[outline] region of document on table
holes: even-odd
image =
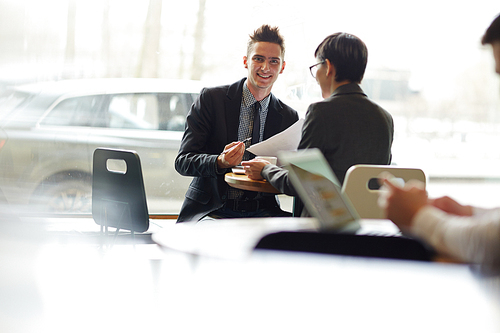
[[[301,138],[302,126],[304,122],[304,119],[300,119],[291,126],[285,130],[271,137],[264,141],[258,143],[249,147],[247,150],[252,153],[258,156],[278,156],[278,151],[296,151]]]

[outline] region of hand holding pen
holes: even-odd
[[[229,143],[231,144],[226,145],[222,153],[218,156],[217,161],[218,165],[220,169],[233,167],[240,164],[243,158],[244,153],[246,147],[245,142],[250,142],[251,138],[236,142]]]
[[[251,142],[252,137],[248,137],[250,138],[245,139],[242,141],[240,141],[244,144],[245,148],[245,149],[249,147]],[[229,148],[225,149],[222,153],[222,154],[226,154],[233,146],[231,145],[235,143],[232,143],[228,145],[225,147],[232,146]],[[237,143],[239,143],[238,141]]]

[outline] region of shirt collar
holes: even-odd
[[[248,88],[246,82],[244,82],[243,87],[243,102],[245,106],[249,108],[250,107],[257,101],[253,95]],[[271,94],[267,95],[264,99],[260,101],[261,109],[262,110],[267,110],[270,102],[270,98]]]

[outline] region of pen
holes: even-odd
[[[250,138],[246,138],[246,139],[242,141],[245,145],[245,147],[247,142],[250,143],[252,139],[252,137],[248,137]]]
[[[245,145],[245,147],[247,142],[250,143],[252,138],[253,137],[248,137],[250,138],[247,138],[242,141]],[[231,148],[233,147],[229,148],[223,151],[221,154],[225,154],[226,153],[231,149],[233,149]]]

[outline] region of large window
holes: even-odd
[[[395,119],[394,164],[423,168],[429,178],[428,189],[431,195],[449,194],[464,202],[485,206],[499,206],[500,201],[487,193],[500,188],[500,152],[495,147],[500,138],[500,89],[489,48],[480,46],[480,38],[491,21],[500,11],[499,1],[480,0],[471,4],[443,1],[402,2],[393,0],[344,2],[330,1],[258,1],[250,3],[227,0],[146,1],[30,0],[0,0],[0,187],[11,204],[24,205],[42,194],[62,195],[52,211],[88,211],[90,163],[93,149],[102,146],[136,149],[141,157],[150,213],[174,214],[178,212],[190,179],[178,175],[172,166],[183,132],[186,113],[202,87],[234,82],[247,75],[243,63],[248,35],[263,23],[279,26],[286,40],[286,67],[273,88],[273,93],[304,115],[310,103],[321,99],[318,86],[307,70],[314,62],[314,49],[327,35],[340,31],[356,34],[367,44],[369,52],[368,66],[362,86],[369,97],[389,111]],[[154,78],[174,80],[160,88],[147,80],[131,88],[121,81],[129,78]],[[85,79],[116,78],[106,89],[101,83],[82,84]],[[77,80],[59,87],[36,86],[45,81],[60,81],[68,79]],[[34,84],[12,90],[11,86]]]

